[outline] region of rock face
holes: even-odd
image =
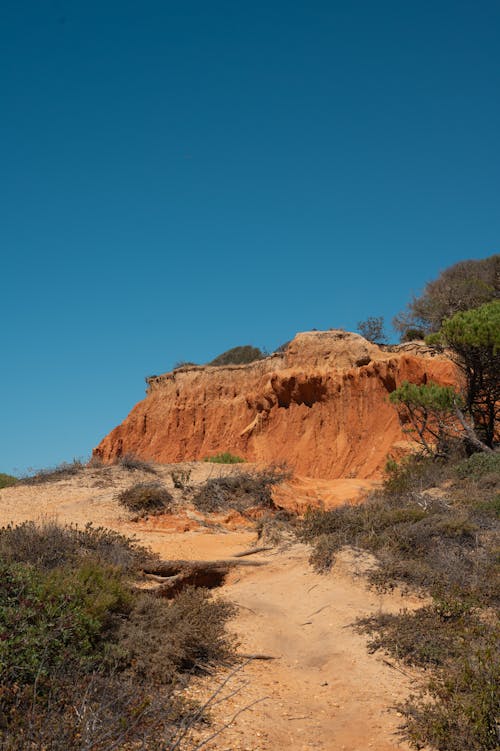
[[[332,479],[344,477],[374,478],[383,470],[388,453],[400,453],[407,439],[387,396],[404,380],[420,384],[431,380],[446,385],[456,384],[458,375],[452,362],[443,356],[433,356],[427,348],[415,346],[411,353],[400,347],[380,348],[357,335],[339,330],[299,333],[283,352],[248,365],[215,367],[205,366],[188,366],[163,375],[149,378],[146,398],[136,405],[126,419],[105,438],[93,452],[107,463],[129,452],[161,463],[200,459],[221,451],[230,451],[253,461],[269,463],[286,461],[299,475]]]

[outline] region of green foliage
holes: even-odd
[[[483,259],[459,262],[442,272],[436,280],[427,283],[421,296],[413,299],[402,313],[395,317],[393,325],[401,333],[403,341],[407,331],[414,329],[420,329],[426,334],[439,331],[444,320],[459,312],[478,307],[500,296],[500,254]]]
[[[439,335],[441,342],[453,351],[457,363],[463,371],[466,379],[466,409],[474,423],[476,432],[487,447],[493,447],[500,413],[500,300],[495,300],[478,308],[459,313],[444,321]]]
[[[387,338],[384,332],[384,321],[383,317],[379,317],[369,316],[366,320],[358,322],[357,327],[361,335],[366,339],[371,342],[379,344],[387,342]]]
[[[404,431],[410,433],[428,455],[432,456],[444,454],[449,448],[450,441],[460,435],[463,430],[457,423],[457,408],[462,408],[462,399],[451,386],[440,386],[431,382],[427,384],[418,385],[405,381],[389,395],[390,401],[397,407],[400,420]]]
[[[428,697],[421,696],[419,700],[411,699],[401,709],[406,716],[406,734],[416,748],[431,746],[441,751],[499,751],[498,720],[500,713],[500,652],[498,648],[500,633],[498,627],[490,632],[490,637],[466,642],[459,658],[451,662],[447,669],[438,672],[429,683],[427,690]]]
[[[98,640],[104,629],[110,625],[113,615],[128,612],[131,599],[117,571],[89,562],[74,569],[39,571],[24,564],[1,564],[0,571],[2,585],[0,589],[0,680],[2,684],[30,683],[42,675],[48,677],[52,669],[68,663],[87,668]]]
[[[477,308],[458,313],[452,317],[444,320],[442,326],[441,333],[447,345],[458,351],[464,348],[485,349],[492,356],[496,355],[500,349],[500,301],[496,300]]]
[[[402,334],[401,341],[404,342],[408,342],[418,340],[425,340],[425,331],[421,328],[410,328],[405,329],[407,330]]]
[[[460,398],[452,387],[448,386],[441,386],[432,382],[427,384],[419,385],[404,381],[399,387],[392,392],[389,396],[391,403],[398,405],[402,405],[416,409],[423,409],[429,411],[447,413],[453,411],[457,402]]]
[[[215,455],[208,457],[204,459],[205,462],[225,464],[230,464],[243,463],[246,461],[244,458],[234,455],[229,452],[222,452]]]
[[[481,453],[474,454],[467,459],[459,463],[453,470],[458,478],[464,479],[468,478],[477,479],[490,476],[499,478],[500,474],[500,453],[496,452],[491,454]]]
[[[244,345],[235,347],[219,355],[208,364],[212,366],[219,366],[243,364],[250,363],[264,358],[264,353],[258,348],[248,345]]]
[[[8,474],[2,473],[0,473],[0,489],[14,485],[18,482],[18,478],[15,477]]]

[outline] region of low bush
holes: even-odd
[[[444,599],[435,598],[432,604],[421,608],[413,612],[403,611],[398,614],[385,613],[358,620],[356,625],[359,631],[370,634],[369,648],[371,652],[381,649],[406,664],[427,667],[431,665],[443,666],[452,659],[460,657],[464,649],[464,645],[489,633],[491,627],[483,623],[467,601],[448,597]]]
[[[175,470],[170,472],[170,476],[172,480],[173,484],[176,489],[186,490],[190,487],[189,484],[191,476],[191,470]]]
[[[120,536],[105,530],[76,533],[74,528],[40,529],[37,543],[40,549],[45,541],[47,555],[33,554],[26,545],[16,550],[15,542],[37,539],[32,525],[1,529],[0,568],[0,745],[3,751],[103,751],[143,747],[153,751],[173,751],[180,736],[202,711],[183,701],[178,692],[193,673],[233,659],[235,642],[224,629],[234,607],[212,599],[207,591],[188,589],[170,601],[134,589],[130,580],[132,570],[107,563],[91,550],[93,542],[108,540],[128,551],[137,549],[133,542],[125,544]],[[52,549],[56,538],[67,546],[57,561]]]
[[[130,471],[139,471],[150,474],[156,475],[157,472],[150,462],[141,459],[134,454],[128,453],[119,458],[116,462],[120,467]]]
[[[500,640],[500,629],[488,631],[483,638],[468,643],[457,658],[448,665],[446,670],[437,671],[421,696],[410,698],[400,709],[406,718],[405,734],[415,748],[431,747],[443,751],[498,751],[500,744],[498,719],[500,715],[500,651],[498,647]]]
[[[189,361],[177,361],[173,366],[172,370],[177,370],[182,368],[193,367],[197,367],[197,363]]]
[[[8,474],[2,473],[0,473],[0,489],[11,486],[17,483],[19,479],[15,477]]]
[[[156,482],[149,483],[138,483],[127,489],[122,491],[118,496],[118,502],[130,511],[140,514],[166,513],[171,512],[174,500],[170,492],[162,485]]]
[[[235,607],[225,601],[211,599],[208,590],[186,587],[166,608],[164,600],[145,594],[138,597],[130,616],[120,624],[118,635],[120,647],[126,653],[126,660],[132,663],[134,672],[143,680],[152,680],[170,684],[174,683],[180,673],[205,670],[212,665],[226,663],[232,660],[236,643],[226,632],[225,624],[235,613]]]
[[[243,512],[252,507],[266,508],[271,509],[275,507],[272,497],[272,487],[288,478],[289,474],[281,468],[272,467],[263,472],[245,473],[224,477],[209,479],[198,489],[193,498],[193,503],[198,510],[207,513],[217,512],[232,509]]]
[[[500,453],[475,453],[467,459],[457,464],[454,468],[454,474],[460,479],[464,479],[481,480],[490,476],[496,479],[496,482],[499,482],[500,472]]]
[[[256,523],[256,530],[258,540],[265,545],[278,546],[283,546],[292,542],[295,540],[295,531],[298,521],[297,515],[284,509],[279,509],[274,512],[269,511],[262,516]]]
[[[39,484],[47,482],[57,482],[80,474],[85,469],[85,465],[81,460],[75,459],[71,463],[64,462],[51,468],[36,470],[34,474],[18,479],[21,484]]]
[[[210,362],[208,364],[212,366],[219,366],[243,364],[247,364],[264,358],[265,356],[263,352],[258,348],[248,345],[243,345],[232,348],[219,355]]]
[[[203,460],[206,462],[213,463],[225,464],[229,464],[244,463],[245,459],[229,452],[222,452],[215,455],[207,457]]]
[[[143,566],[157,558],[151,551],[139,545],[136,541],[111,530],[100,527],[95,527],[89,522],[83,529],[76,526],[62,526],[52,521],[36,524],[30,520],[18,525],[9,525],[0,529],[0,560],[10,563],[24,563],[32,565],[41,570],[49,570],[59,567],[84,563],[90,559],[106,566],[118,567],[125,572],[139,571]]]

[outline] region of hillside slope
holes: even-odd
[[[247,365],[215,367],[207,366],[186,367],[148,379],[148,395],[131,410],[131,414],[94,449],[94,454],[107,463],[128,452],[159,462],[174,462],[199,459],[221,451],[232,451],[251,461],[270,463],[286,461],[298,474],[333,479],[344,477],[373,478],[381,471],[390,452],[400,453],[407,439],[400,427],[397,416],[387,397],[404,379],[420,384],[432,380],[442,384],[454,384],[458,377],[455,366],[445,356],[434,356],[425,346],[411,345],[382,349],[357,335],[339,330],[299,333],[284,352]]]

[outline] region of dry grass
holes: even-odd
[[[122,491],[118,496],[118,502],[130,511],[140,515],[146,515],[167,513],[171,512],[174,502],[173,497],[167,489],[159,482],[152,482],[150,483],[138,483],[129,488]]]
[[[193,498],[193,503],[198,510],[207,513],[213,513],[233,509],[243,513],[253,507],[272,509],[275,507],[271,491],[273,486],[284,481],[289,478],[289,473],[281,467],[271,467],[263,472],[247,473],[241,473],[231,476],[209,479],[198,489]]]

